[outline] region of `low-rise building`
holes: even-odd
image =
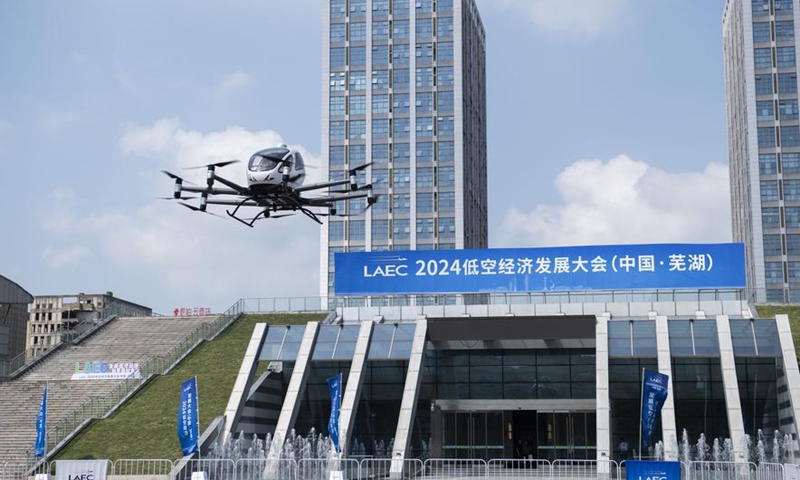
[[[0,363],[8,361],[25,351],[25,335],[28,316],[28,306],[33,300],[32,295],[16,283],[0,275]]]

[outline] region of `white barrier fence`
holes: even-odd
[[[423,479],[442,480],[447,479],[546,480],[589,479],[610,480],[625,480],[627,462],[580,460],[537,460],[495,459],[487,461],[480,459],[428,459],[424,462],[418,459],[395,460],[366,458],[359,461],[355,459],[330,460],[304,459],[300,461],[259,459],[215,460],[121,459],[108,463],[108,480],[192,480],[192,473],[204,472],[206,480],[330,480],[332,472],[342,472],[341,480],[402,480]],[[681,463],[681,479],[686,480],[800,480],[800,466],[793,464],[730,462],[699,462]],[[0,480],[33,480],[36,474],[56,475],[56,462],[34,465],[21,461],[0,463]],[[392,473],[393,463],[398,471]]]

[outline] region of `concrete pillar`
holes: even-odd
[[[596,439],[598,478],[609,478],[610,473],[611,445],[611,437],[609,377],[608,326],[610,316],[607,312],[597,316],[596,321],[596,387],[597,391],[596,398]]]
[[[427,337],[427,318],[417,318],[407,374],[395,436],[391,462],[390,477],[394,479],[402,479],[405,455],[410,445],[411,438],[420,384]]]
[[[246,402],[251,382],[252,375],[256,367],[264,341],[266,337],[267,324],[263,323],[256,324],[252,334],[230,396],[225,412],[225,421],[221,437],[224,442],[231,430],[236,427]]]
[[[305,389],[309,373],[310,361],[319,328],[319,322],[309,322],[305,328],[292,374],[280,413],[273,438],[281,444],[285,441],[288,433],[294,425],[299,408],[302,395]]]
[[[732,341],[729,319],[727,315],[717,315],[716,321],[720,351],[720,360],[730,437],[733,444],[734,456],[734,461],[741,462],[747,461],[743,446],[743,442],[745,433],[743,419]]]
[[[789,322],[788,315],[776,315],[776,323],[782,354],[782,361],[787,389],[786,394],[779,394],[779,401],[783,395],[787,396],[790,406],[790,412],[793,419],[791,430],[783,433],[790,433],[795,441],[797,440],[798,428],[798,422],[800,422],[800,370],[798,366],[795,347]],[[795,450],[798,446],[795,442]]]
[[[656,336],[657,358],[658,369],[661,374],[668,375],[668,394],[661,411],[661,416],[662,436],[664,447],[664,456],[665,460],[678,461],[676,420],[675,416],[674,399],[673,376],[671,370],[671,356],[669,340],[668,321],[668,317],[658,315],[655,320],[656,324]]]
[[[340,440],[344,453],[347,453],[350,442],[350,434],[354,425],[359,401],[364,378],[363,374],[369,348],[374,323],[371,321],[365,321],[361,323],[352,361],[347,381],[340,412]]]

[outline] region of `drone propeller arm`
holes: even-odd
[[[240,200],[230,199],[232,200],[222,199],[209,199],[206,204],[219,205],[239,205],[245,207],[264,207],[253,201],[245,201],[243,204],[241,198]]]
[[[305,203],[312,206],[320,206],[328,203],[342,201],[352,199],[365,198],[371,196],[371,192],[356,191],[356,192],[342,194],[340,195],[332,195],[324,197],[319,197],[304,199]]]
[[[338,181],[335,181],[312,184],[300,187],[295,188],[294,191],[298,193],[308,191],[320,189],[348,184],[351,182],[348,180],[342,180]]]
[[[238,193],[243,195],[247,193],[248,189],[237,184],[220,176],[214,175],[213,177],[215,181],[217,181],[230,188],[237,191]]]
[[[202,187],[183,186],[182,189],[184,191],[196,193],[206,193],[212,195],[240,195],[241,193],[235,190],[226,188]]]

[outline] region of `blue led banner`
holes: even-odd
[[[329,388],[331,399],[331,410],[328,425],[328,433],[334,445],[336,453],[338,454],[340,450],[339,441],[339,414],[341,399],[341,393],[342,375],[341,373],[326,380]]]
[[[669,377],[658,372],[644,369],[642,381],[641,410],[640,430],[641,436],[641,448],[643,452],[646,452],[650,444],[650,439],[654,431],[657,417],[660,413],[668,395],[668,385]]]
[[[626,468],[626,480],[681,480],[681,466],[680,462],[674,461],[635,461],[629,460],[625,462]]]
[[[199,452],[198,439],[199,441],[199,409],[197,391],[197,381],[195,376],[181,384],[181,392],[178,413],[178,434],[181,447],[184,456],[190,455],[195,452]]]
[[[484,293],[658,289],[742,288],[746,286],[743,243],[725,244],[668,244],[565,247],[514,249],[440,250],[335,253],[335,294],[341,296],[408,294]]]

